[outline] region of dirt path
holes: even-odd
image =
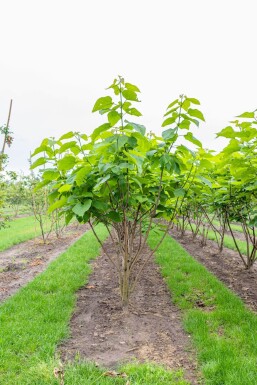
[[[191,345],[190,337],[182,330],[181,321],[181,313],[171,302],[170,294],[156,264],[151,260],[132,298],[129,314],[125,316],[121,308],[119,294],[117,277],[111,264],[105,256],[101,256],[93,264],[94,270],[87,286],[79,290],[76,310],[71,321],[71,338],[64,343],[60,348],[61,353],[64,360],[72,360],[77,353],[84,359],[96,362],[106,367],[114,368],[119,364],[135,358],[140,361],[152,361],[173,369],[184,368],[187,378],[193,384],[197,384],[197,378],[196,363]],[[112,253],[112,246],[109,240],[107,243],[108,251]],[[147,248],[144,252],[149,252]]]
[[[61,238],[57,239],[56,237],[52,236],[48,239],[47,244],[43,244],[41,238],[38,238],[21,243],[10,248],[4,251],[0,252],[0,301],[4,300],[14,293],[31,280],[39,273],[46,269],[47,265],[63,252],[83,234],[88,229],[88,225],[80,225],[77,229],[76,225],[72,225],[66,228]]]
[[[170,233],[174,239],[176,239],[195,259],[201,263],[211,272],[215,275],[240,297],[252,311],[257,312],[257,265],[253,266],[251,270],[245,270],[242,262],[236,251],[227,248],[224,248],[223,252],[219,255],[217,244],[213,241],[207,240],[207,246],[201,247],[199,238],[193,241],[191,235],[186,234],[183,238],[174,228]]]

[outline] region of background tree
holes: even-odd
[[[220,169],[223,174],[223,179],[221,183],[226,184],[222,190],[223,199],[226,203],[225,210],[226,221],[236,247],[246,269],[251,268],[257,258],[257,236],[256,238],[257,214],[256,206],[257,200],[257,184],[256,180],[257,170],[257,119],[256,110],[251,112],[245,112],[238,116],[236,120],[231,122],[231,125],[224,128],[218,135],[229,139],[229,143],[223,150],[220,155]],[[241,224],[247,247],[247,251],[246,256],[243,255],[238,245],[234,231],[231,225],[233,221]]]
[[[8,116],[6,125],[0,127],[0,138],[3,138],[2,145],[0,148],[0,229],[6,226],[6,222],[8,221],[8,216],[6,216],[3,210],[5,201],[6,194],[5,193],[5,177],[3,173],[4,167],[6,164],[8,158],[5,152],[6,148],[6,144],[9,148],[12,143],[13,139],[12,134],[9,127],[10,123],[11,114],[12,108],[12,101],[11,99],[10,103]],[[1,142],[0,145],[1,146]]]

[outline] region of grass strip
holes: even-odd
[[[231,226],[232,230],[237,231],[243,233],[243,230],[241,225],[238,225],[231,223]],[[213,224],[218,227],[220,226],[220,225],[219,221],[215,220],[214,219]],[[208,223],[208,221],[204,221],[207,223]]]
[[[232,229],[239,232],[243,233],[243,230],[241,225],[239,225],[231,223],[231,225],[230,223]],[[218,228],[220,227],[220,222],[217,220],[215,220],[211,223],[214,223],[212,224]],[[209,224],[209,221],[207,219],[203,219],[203,222],[207,224]]]
[[[191,385],[183,379],[183,373],[181,369],[175,372],[166,370],[160,366],[148,363],[144,364],[130,363],[120,368],[119,372],[127,374],[127,377],[111,377],[105,376],[105,370],[97,368],[95,365],[89,363],[77,362],[78,363],[68,365],[65,369],[65,385],[139,385]],[[50,381],[49,384],[53,385]],[[46,383],[41,384],[45,385]]]
[[[205,385],[257,385],[257,316],[246,308],[242,301],[203,266],[192,258],[175,240],[168,235],[156,253],[157,261],[161,267],[162,273],[172,294],[173,301],[183,310],[184,316],[183,320],[186,331],[191,334],[193,342],[198,352],[198,357],[205,380]],[[152,233],[149,240],[149,246],[153,249],[158,242],[160,236]]]
[[[100,246],[90,230],[66,251],[50,264],[46,271],[39,275],[31,282],[3,304],[0,308],[0,384],[7,385],[57,385],[61,383],[53,374],[54,368],[59,366],[59,360],[56,354],[56,345],[69,336],[69,321],[75,305],[76,291],[87,282],[91,269],[89,261],[100,254]],[[125,385],[129,379],[130,385],[189,385],[183,378],[183,374],[181,370],[175,372],[167,371],[160,367],[146,364],[142,365],[133,364],[124,366],[121,370],[126,372],[129,377],[125,378],[104,376],[105,370],[96,367],[92,364],[76,361],[65,366],[65,385]],[[103,226],[98,226],[96,231],[103,241],[107,236],[107,232]]]
[[[28,240],[32,239],[41,234],[38,222],[35,222],[34,216],[29,216],[27,217],[19,218],[11,221],[8,225],[8,227],[0,230],[0,251],[7,249],[12,246]]]
[[[224,235],[224,246],[232,250],[237,251],[237,250],[232,237],[228,235]],[[236,234],[235,237],[237,241],[238,246],[242,254],[246,255],[247,253],[247,246],[246,241],[243,241],[236,238]],[[210,240],[217,242],[215,235],[215,233],[213,230],[209,229],[207,237]],[[194,224],[191,225],[195,230],[196,226],[195,224]],[[202,227],[200,227],[200,234],[201,236],[201,231]],[[189,227],[188,230],[190,231]]]
[[[75,302],[75,293],[86,281],[91,269],[87,262],[99,254],[99,245],[91,233],[87,233],[74,244],[56,260],[50,264],[47,270],[36,277],[33,281],[23,288],[14,296],[5,302],[0,308],[0,384],[41,384],[41,374],[44,379],[43,366],[48,367],[54,356],[57,343],[68,336],[68,324]],[[107,235],[106,230],[100,227],[98,231],[99,235],[103,240]],[[38,382],[34,382],[34,377],[38,375]],[[45,383],[52,383],[46,379]]]

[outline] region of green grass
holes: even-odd
[[[37,276],[34,280],[3,304],[0,308],[0,385],[55,385],[60,384],[53,374],[54,368],[59,366],[59,362],[56,352],[57,345],[69,336],[69,328],[68,324],[74,308],[76,299],[76,291],[87,282],[91,269],[88,262],[99,254],[101,248],[90,230],[88,232],[53,262],[49,266],[45,272]],[[128,374],[131,385],[189,385],[183,378],[182,371],[173,372],[167,371],[159,367],[151,365],[138,365],[134,363],[120,369]],[[97,368],[92,364],[77,361],[65,367],[65,385],[118,385],[126,384],[128,378],[109,377],[103,376],[104,370]],[[107,232],[102,226],[98,226],[97,231],[99,236],[102,240],[106,238]]]
[[[97,368],[93,364],[77,362],[77,363],[68,365],[65,369],[65,385],[126,385],[129,380],[129,385],[189,385],[189,382],[185,381],[181,370],[176,372],[168,371],[159,366],[147,363],[143,364],[134,363],[128,364],[120,368],[119,373],[126,373],[127,377],[125,378],[111,377],[107,377],[103,375],[106,370]],[[52,382],[48,383],[52,385]]]
[[[224,246],[232,250],[237,251],[236,247],[233,240],[231,236],[227,235],[225,235],[224,238]],[[247,253],[247,245],[245,241],[240,240],[236,238],[238,246],[242,254],[246,255]],[[208,232],[208,234],[207,238],[216,242],[215,232],[214,231],[210,229]],[[195,224],[192,224],[192,226],[195,230]]]
[[[197,262],[171,237],[167,236],[156,254],[158,263],[161,267],[163,275],[172,294],[174,302],[183,310],[184,318],[184,326],[187,332],[191,334],[193,342],[198,352],[198,357],[205,380],[205,385],[257,385],[257,316],[246,308],[242,301],[201,265]],[[157,244],[159,237],[152,233],[149,242],[151,249]],[[198,307],[199,300],[203,307]]]
[[[243,231],[242,226],[234,224],[231,224],[231,226],[232,230],[237,231],[243,233]],[[216,227],[220,226],[220,225],[219,221],[215,220],[213,222],[214,226],[216,226]],[[207,220],[206,223],[208,223]]]
[[[231,223],[231,228],[235,231],[237,231],[243,233],[243,230],[241,225],[238,225],[234,223]],[[220,225],[220,222],[217,220],[213,220],[213,225],[217,227],[218,229]],[[210,222],[206,219],[203,219],[203,222],[207,223],[206,224]],[[208,216],[210,217],[211,220],[212,218],[212,216]]]
[[[35,221],[34,216],[25,217],[16,219],[9,222],[8,227],[0,230],[0,252],[14,245],[34,238],[41,235],[41,233],[38,221]],[[50,227],[49,222],[46,227],[48,230]]]
[[[32,211],[29,207],[24,205],[20,205],[18,211],[18,215],[32,215]],[[11,217],[14,217],[15,213],[15,210],[10,206],[6,206],[5,208],[4,206],[3,212],[6,216],[7,215]]]

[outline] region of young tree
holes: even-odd
[[[6,198],[6,204],[12,208],[14,213],[14,217],[17,217],[19,213],[22,206],[26,206],[28,202],[28,192],[29,194],[27,183],[27,178],[22,174],[18,174],[14,172],[9,172],[8,175],[10,179],[7,184],[8,194]]]
[[[6,148],[6,145],[10,147],[11,143],[12,145],[13,137],[10,135],[12,134],[9,127],[11,115],[12,107],[12,101],[11,99],[10,104],[9,111],[6,125],[0,127],[0,138],[4,137],[3,138],[2,146],[0,149],[0,229],[6,226],[6,222],[8,221],[8,217],[4,214],[3,209],[5,201],[5,179],[3,173],[4,167],[6,163],[8,158],[5,152]],[[1,142],[0,145],[1,147]]]
[[[6,145],[10,147],[13,141],[12,133],[10,130],[10,122],[12,107],[12,101],[11,99],[10,103],[8,116],[6,125],[0,127],[0,133],[3,137],[2,147],[0,151],[0,172],[3,171],[4,166],[6,162],[7,158],[5,151],[6,149]]]
[[[223,150],[220,155],[220,172],[223,178],[220,178],[220,183],[222,187],[220,191],[224,205],[226,222],[240,257],[246,269],[250,269],[257,259],[257,212],[256,208],[257,200],[257,186],[256,182],[257,164],[257,116],[256,111],[246,112],[238,116],[236,120],[232,122],[230,126],[226,127],[217,135],[230,139],[229,143]],[[246,256],[242,253],[238,244],[232,224],[233,221],[241,224],[247,247]]]
[[[145,126],[131,121],[131,117],[140,117],[142,113],[133,105],[139,102],[138,97],[139,91],[138,87],[125,81],[119,76],[108,89],[114,93],[114,97],[106,96],[99,98],[94,105],[93,111],[107,116],[107,121],[95,129],[90,137],[76,132],[69,132],[57,140],[52,138],[43,140],[41,146],[35,150],[33,156],[44,154],[33,163],[32,168],[47,165],[42,174],[43,181],[38,187],[49,185],[52,191],[49,197],[51,203],[49,213],[60,208],[68,223],[74,216],[81,222],[88,222],[106,254],[118,273],[121,298],[124,307],[128,306],[129,296],[133,291],[150,257],[146,257],[143,253],[150,231],[158,225],[157,218],[163,218],[167,221],[163,228],[163,239],[169,230],[178,210],[182,204],[195,176],[194,172],[195,154],[184,145],[177,143],[179,136],[196,145],[202,146],[189,130],[192,124],[199,126],[199,119],[204,120],[202,113],[190,105],[199,105],[198,99],[181,96],[169,105],[162,125],[165,129],[160,137],[152,133],[147,134]],[[103,223],[108,230],[116,248],[116,255],[110,254],[98,237],[94,227],[97,222]]]

